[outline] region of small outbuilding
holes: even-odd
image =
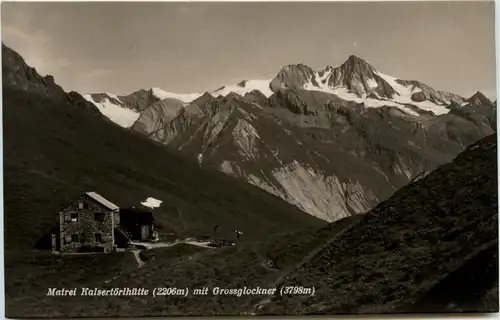
[[[154,220],[153,213],[150,211],[143,210],[133,207],[129,208],[123,208],[119,210],[120,220],[119,227],[122,231],[126,233],[130,240],[137,241],[152,241],[156,240],[156,233],[154,230]]]

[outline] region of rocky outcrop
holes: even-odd
[[[155,135],[161,132],[164,127],[175,117],[180,110],[184,107],[184,103],[178,100],[172,99],[164,99],[158,101],[154,103],[141,113],[139,117],[135,122],[132,127],[132,129],[141,133],[148,135]]]
[[[125,105],[117,96],[106,93],[94,93],[89,95],[92,99],[94,101],[97,103],[102,103],[106,100],[107,100],[114,104],[121,106],[125,106]]]
[[[67,94],[67,97],[70,103],[71,104],[82,110],[84,110],[88,113],[90,113],[96,116],[101,116],[101,113],[95,105],[87,100],[77,92],[73,91],[72,91]]]
[[[143,111],[154,103],[160,101],[161,99],[154,95],[152,89],[147,90],[141,89],[128,95],[122,95],[118,96],[119,100],[123,103],[123,105],[135,111],[139,112]]]
[[[52,99],[56,99],[61,102],[81,109],[98,117],[102,117],[101,113],[93,104],[88,102],[78,93],[74,91],[67,93],[60,86],[55,83],[54,79],[51,75],[41,76],[35,68],[28,66],[23,58],[19,54],[2,43],[2,86],[13,88],[32,94],[36,94],[42,97],[49,97]]]
[[[314,75],[314,71],[309,67],[303,64],[299,64],[297,65],[288,65],[282,68],[281,70],[271,82],[270,87],[273,92],[276,92],[282,89],[302,89],[307,82],[311,81],[315,82]]]
[[[257,105],[262,106],[269,106],[268,99],[266,96],[259,91],[258,90],[254,90],[244,95],[245,100],[256,103]]]
[[[458,95],[447,92],[437,90],[433,88],[418,81],[414,81],[402,80],[398,79],[397,82],[402,85],[412,88],[414,92],[411,97],[412,101],[419,102],[428,101],[433,102],[437,104],[442,104],[446,105],[452,102],[459,103],[463,102],[464,98]]]
[[[3,44],[2,45],[2,77],[3,85],[14,87],[29,92],[40,94],[44,96],[53,96],[61,99],[65,99],[66,95],[62,88],[55,83],[53,77],[49,75],[43,77],[37,72],[35,68],[28,66],[24,60],[19,54]]]
[[[324,70],[319,72],[318,75],[322,82],[332,88],[341,87],[345,87],[348,91],[353,93],[359,97],[370,95],[370,94],[379,98],[392,98],[396,92],[384,79],[379,76],[377,71],[369,64],[364,60],[358,57],[351,55],[346,62],[337,68],[328,67]]]
[[[489,106],[494,106],[494,103],[486,97],[483,93],[478,91],[474,95],[467,99],[466,100],[466,105],[469,106],[484,106],[482,105]]]

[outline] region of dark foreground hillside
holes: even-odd
[[[35,316],[39,314],[55,316],[147,316],[283,314],[394,313],[417,312],[498,312],[498,240],[496,136],[490,136],[471,146],[451,163],[442,166],[425,177],[399,190],[395,195],[366,214],[346,218],[319,229],[313,227],[288,234],[274,235],[259,243],[246,243],[235,248],[196,250],[180,247],[174,250],[150,250],[148,262],[141,268],[117,272],[117,276],[105,282],[99,276],[91,277],[93,285],[101,288],[140,287],[152,290],[159,285],[172,288],[209,288],[208,295],[109,297],[52,297],[24,300],[23,304],[11,302],[12,316]],[[216,287],[227,288],[280,288],[284,285],[292,285],[307,288],[315,287],[314,296],[306,295],[269,296],[257,295],[214,295],[211,290]],[[33,297],[44,295],[43,286],[29,281],[25,286]],[[63,286],[65,277],[53,277],[49,280],[44,279],[43,285]],[[76,280],[74,286],[82,286]]]
[[[259,313],[286,314],[441,312],[471,311],[490,312],[498,311],[498,228],[497,147],[496,134],[483,139],[469,147],[451,163],[442,166],[425,177],[401,189],[390,199],[381,203],[356,223],[328,241],[321,250],[279,284],[300,284],[306,286],[316,286],[315,296],[299,297],[277,297],[259,308]]]

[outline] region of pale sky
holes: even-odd
[[[419,80],[438,89],[468,96],[479,90],[491,97],[495,95],[495,81],[494,2],[476,1],[472,2],[413,2],[247,3],[195,3],[139,2],[117,3],[77,2],[55,3],[2,3],[1,28],[4,43],[17,51],[42,74],[52,74],[57,82],[66,90],[127,94],[141,88],[159,87],[167,91],[186,93],[214,90],[223,85],[232,84],[245,79],[271,79],[287,64],[303,63],[315,69],[321,69],[328,65],[338,66],[353,54],[365,59],[381,72],[406,80]]]

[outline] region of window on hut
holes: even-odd
[[[82,202],[78,202],[78,209],[88,209],[89,207],[88,203]]]
[[[101,222],[101,223],[104,222],[105,218],[105,213],[99,212],[95,212],[94,215],[94,221]]]
[[[71,221],[73,222],[77,222],[78,220],[78,213],[71,213]]]
[[[79,242],[79,238],[78,234],[72,234],[71,237],[71,242]]]
[[[99,233],[95,233],[95,241],[98,242],[102,242],[102,235]]]

